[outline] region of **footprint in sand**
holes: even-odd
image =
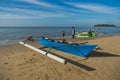
[[[4,64],[8,64],[6,61]]]

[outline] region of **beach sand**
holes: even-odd
[[[18,44],[16,45],[0,46],[0,80],[120,80],[120,67],[119,69],[120,63],[120,37],[119,35],[117,36],[113,36],[96,38],[92,39],[77,39],[73,41],[80,43],[81,42],[85,42],[87,41],[89,43],[98,44],[98,50],[91,53],[88,57],[88,59],[84,59],[80,57],[68,54],[67,53],[52,49],[51,52],[52,52],[61,56],[67,59],[67,64],[63,64],[56,61],[48,57],[30,49],[22,45]],[[38,42],[37,42],[29,44],[39,48],[40,48],[40,46]]]

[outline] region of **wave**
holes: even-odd
[[[0,45],[14,45],[20,43],[18,42],[22,40],[20,40],[0,40]]]

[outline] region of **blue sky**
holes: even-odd
[[[0,26],[12,26],[31,27],[35,26],[36,27],[69,27],[74,26],[79,27],[88,26],[92,26],[95,24],[114,24],[120,26],[120,0],[0,0]]]

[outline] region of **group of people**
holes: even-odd
[[[28,42],[33,42],[34,40],[32,36],[28,36],[28,38],[27,36],[23,42],[25,43]],[[76,38],[75,37],[75,28],[76,27],[72,26],[72,33],[71,31],[72,35],[72,39]],[[63,30],[62,35],[63,40],[65,36],[65,32]],[[92,34],[92,32],[90,28],[88,31],[88,34]]]
[[[76,27],[72,26],[72,37],[74,40],[75,36],[75,28]],[[65,32],[63,30],[62,35],[63,40],[65,36]]]
[[[28,38],[27,36],[23,42],[25,43],[29,42],[33,42],[34,40],[32,36],[28,36]],[[72,26],[72,37],[74,40],[75,36],[75,28],[76,27]],[[63,30],[62,35],[63,40],[65,36],[65,32]]]

